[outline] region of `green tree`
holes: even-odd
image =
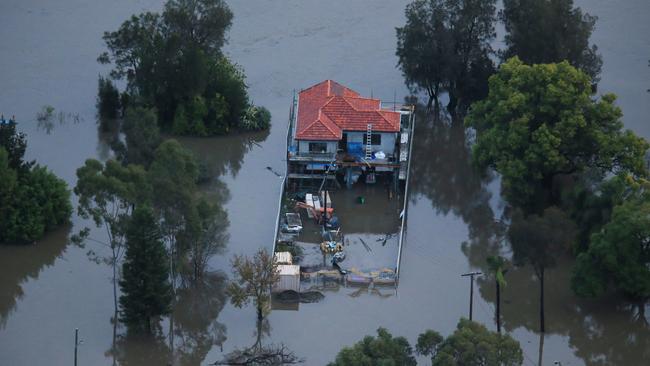
[[[155,111],[142,107],[129,107],[126,111],[125,119],[122,124],[122,128],[125,138],[125,145],[118,149],[121,153],[120,160],[125,164],[137,164],[148,168],[154,159],[155,151],[162,141]]]
[[[610,288],[614,288],[642,303],[646,302],[650,297],[650,196],[645,193],[639,196],[633,197],[614,207],[613,213],[610,221],[597,232],[592,234],[588,249],[584,252],[578,255],[572,277],[572,288],[578,295],[592,297],[603,295]]]
[[[494,276],[496,288],[496,301],[495,318],[497,326],[497,332],[501,334],[501,321],[500,308],[501,302],[500,300],[501,288],[506,286],[507,282],[505,280],[505,274],[508,270],[507,269],[507,261],[503,257],[499,256],[489,256],[487,260],[488,267],[490,271]]]
[[[262,321],[266,313],[269,309],[271,297],[271,288],[279,279],[279,275],[276,263],[272,255],[265,248],[260,248],[256,254],[251,258],[241,255],[235,255],[232,261],[234,279],[229,285],[227,291],[231,298],[231,303],[235,306],[240,308],[246,305],[252,300],[256,308],[258,321]]]
[[[568,251],[575,237],[576,229],[575,225],[563,211],[556,207],[548,207],[541,216],[533,214],[526,217],[519,211],[515,212],[512,219],[512,223],[508,231],[508,235],[513,251],[513,260],[516,265],[521,266],[528,264],[532,266],[540,286],[540,331],[545,333],[544,308],[544,281],[546,269],[554,267],[558,259]]]
[[[12,120],[8,121],[10,122],[0,123],[0,147],[4,148],[8,155],[7,157],[10,169],[18,170],[20,169],[25,170],[29,169],[35,162],[26,162],[23,160],[27,145],[25,134],[17,131],[16,126],[16,122]]]
[[[449,98],[448,110],[452,113],[465,111],[472,101],[483,98],[487,93],[487,80],[494,70],[494,65],[489,56],[493,53],[490,43],[496,36],[494,25],[496,18],[496,0],[417,0],[405,7],[407,21],[404,27],[397,28],[397,49],[398,63],[405,77],[407,85],[414,91],[425,90],[429,96],[429,107],[434,101],[437,108],[439,94],[443,91],[448,92]]]
[[[153,204],[159,217],[163,237],[168,246],[171,269],[172,286],[175,287],[176,271],[175,265],[179,258],[180,253],[177,247],[178,238],[187,225],[188,217],[194,208],[196,193],[196,182],[198,178],[198,166],[192,154],[175,140],[171,139],[164,142],[156,149],[154,159],[148,172],[148,179],[153,188]]]
[[[498,333],[488,331],[483,325],[461,318],[454,333],[445,339],[435,331],[429,330],[419,336],[416,348],[419,354],[430,356],[434,366],[450,366],[455,365],[478,366],[487,365],[510,366],[521,365],[523,361],[523,354],[518,342],[508,335],[502,335]]]
[[[151,199],[151,189],[144,170],[141,166],[130,165],[126,167],[111,159],[104,164],[94,159],[88,159],[83,167],[78,168],[76,174],[78,179],[74,192],[79,198],[77,212],[83,218],[92,219],[96,226],[105,228],[108,239],[107,243],[91,238],[94,241],[100,242],[110,248],[112,254],[107,258],[100,258],[93,252],[88,253],[97,261],[102,261],[112,266],[113,295],[115,314],[118,310],[117,283],[117,266],[122,256],[124,249],[126,223],[136,205],[147,202]],[[74,240],[81,242],[89,238],[89,228],[84,228]]]
[[[184,261],[182,271],[189,275],[191,282],[198,282],[206,273],[209,259],[223,250],[229,237],[226,229],[229,224],[227,214],[220,206],[211,204],[205,198],[200,198],[188,216],[186,224],[183,230],[179,235],[179,246],[184,255]]]
[[[505,42],[507,47],[503,55],[505,59],[516,56],[528,64],[556,63],[566,60],[573,66],[582,70],[596,82],[602,66],[602,57],[598,54],[596,45],[590,46],[589,39],[594,29],[597,18],[585,13],[579,8],[574,8],[572,0],[504,0],[504,7],[500,15],[506,30]]]
[[[60,179],[43,167],[37,165],[27,170],[21,168],[17,171],[11,168],[9,156],[4,147],[0,145],[0,208],[0,244],[23,244],[32,243],[42,237],[47,232],[67,222],[71,214],[70,193],[65,182]]]
[[[110,130],[111,121],[117,119],[120,108],[120,95],[118,90],[110,79],[100,76],[98,77],[98,92],[96,104],[98,114],[102,129],[105,133]]]
[[[178,134],[201,136],[223,134],[235,129],[250,129],[252,125],[246,113],[251,106],[242,70],[221,53],[221,48],[226,40],[226,34],[232,22],[232,13],[224,0],[168,0],[161,15],[149,12],[133,16],[122,24],[117,31],[104,33],[104,39],[108,50],[98,57],[98,62],[115,65],[110,76],[115,79],[127,79],[125,102],[155,109],[161,129]]]
[[[346,347],[339,351],[334,362],[329,363],[329,366],[369,366],[374,365],[399,366],[417,365],[412,349],[408,341],[403,337],[394,337],[384,328],[377,329],[377,337],[367,336],[351,347]]]
[[[163,14],[163,19],[166,26],[165,31],[170,34],[181,39],[183,44],[194,45],[205,51],[208,55],[213,56],[219,55],[226,40],[226,33],[232,23],[233,14],[224,0],[171,0],[166,2]]]
[[[144,331],[146,333],[152,333],[152,320],[170,312],[171,290],[165,249],[161,240],[159,228],[151,208],[145,205],[134,210],[125,230],[126,244],[125,258],[122,267],[122,277],[119,282],[122,293],[120,300],[121,318],[128,326],[130,330]]]
[[[497,74],[491,77],[489,82],[490,92],[485,100],[474,103],[465,123],[477,131],[476,142],[472,152],[475,163],[482,168],[493,168],[502,175],[502,187],[509,203],[528,212],[541,212],[544,208],[559,202],[560,195],[553,189],[558,177],[584,174],[587,169],[602,176],[611,173],[627,172],[640,176],[647,175],[644,156],[649,146],[644,139],[623,128],[620,109],[614,104],[616,97],[608,93],[599,100],[592,99],[589,76],[566,63],[527,66],[515,57],[501,66]]]

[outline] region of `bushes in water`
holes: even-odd
[[[265,107],[261,106],[257,106],[251,105],[246,111],[242,119],[241,127],[246,130],[250,130],[253,131],[266,129],[270,127],[271,114]]]
[[[9,155],[3,146],[0,146],[0,203],[0,244],[27,244],[39,239],[48,231],[68,221],[71,214],[70,193],[65,182],[54,175],[45,168],[38,165],[24,169],[12,169],[9,163]]]
[[[224,56],[221,49],[232,20],[232,13],[226,3],[220,0],[186,0],[181,2],[168,0],[162,14],[148,12],[133,16],[123,23],[117,31],[106,32],[103,38],[108,48],[98,59],[99,63],[112,64],[111,77],[117,80],[126,79],[128,95],[122,97],[129,102],[156,109],[161,130],[181,135],[207,136],[225,134],[235,130],[258,130],[269,126],[270,116],[267,110],[251,106],[242,69]],[[106,95],[107,100],[114,100],[116,94],[111,83],[100,80],[100,95]],[[98,103],[98,108],[104,108],[103,104]],[[106,108],[112,107],[111,103],[107,103]]]

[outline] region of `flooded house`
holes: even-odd
[[[292,266],[299,266],[301,279],[298,291],[311,291],[333,283],[337,286],[397,286],[407,207],[409,161],[414,120],[414,106],[392,103],[386,103],[377,98],[367,97],[333,80],[326,80],[300,91],[293,99],[287,133],[287,151],[286,168],[278,210],[274,247],[277,259],[292,253]]]

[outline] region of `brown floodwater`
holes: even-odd
[[[168,338],[169,320],[161,322],[161,337],[154,339],[126,338],[120,325],[114,338],[111,268],[88,260],[87,250],[107,254],[104,245],[90,241],[84,249],[68,243],[69,235],[90,224],[75,216],[71,227],[54,231],[32,247],[0,247],[0,365],[71,365],[73,358],[74,328],[79,328],[83,343],[79,348],[80,365],[161,365],[173,356],[179,365],[211,364],[233,349],[251,345],[257,340],[254,309],[235,309],[225,297],[223,271],[229,271],[229,258],[236,253],[252,254],[260,246],[271,248],[281,181],[271,170],[283,172],[286,125],[293,90],[332,78],[360,92],[390,101],[408,94],[396,65],[394,28],[403,24],[405,1],[261,1],[230,1],[235,17],[226,52],[245,69],[253,102],[268,107],[274,117],[271,132],[205,139],[181,139],[205,161],[216,177],[206,188],[228,213],[228,244],[225,253],[210,260],[211,272],[200,286],[181,290],[174,314],[173,348]],[[406,240],[402,253],[399,289],[374,291],[339,287],[327,289],[323,302],[300,305],[298,311],[272,311],[262,334],[264,343],[284,343],[311,365],[326,364],[341,349],[382,326],[414,343],[419,333],[429,327],[449,335],[460,317],[468,314],[469,282],[459,274],[472,270],[484,270],[486,257],[497,250],[502,231],[499,221],[505,204],[499,196],[498,178],[477,176],[470,166],[465,130],[448,122],[421,116],[415,138]],[[114,29],[133,12],[161,9],[163,1],[5,0],[0,2],[0,112],[18,117],[20,129],[28,134],[28,157],[38,160],[74,186],[76,169],[88,158],[108,159],[110,151],[97,132],[94,106],[98,74],[107,70],[94,61],[103,48],[101,32]],[[597,301],[578,300],[568,287],[571,263],[569,258],[547,273],[547,332],[543,339],[542,365],[559,361],[564,365],[644,365],[650,363],[650,329],[639,308],[613,296]],[[645,0],[582,0],[576,2],[599,19],[593,38],[605,58],[599,91],[617,93],[627,127],[650,139],[650,67],[650,4]],[[503,323],[505,330],[520,341],[525,353],[525,364],[538,364],[540,357],[537,309],[538,284],[527,268],[509,271],[503,297]],[[475,291],[474,318],[494,330],[494,282],[479,277]],[[38,127],[36,115],[43,105],[51,105],[64,114],[49,128]],[[103,231],[94,229],[91,236],[101,242]]]

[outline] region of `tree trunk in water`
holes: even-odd
[[[500,314],[500,285],[498,279],[496,282],[496,319],[497,329],[498,333],[501,333]]]
[[[540,270],[539,283],[539,328],[540,332],[544,333],[546,330],[544,326],[544,268],[543,266],[541,272]]]

